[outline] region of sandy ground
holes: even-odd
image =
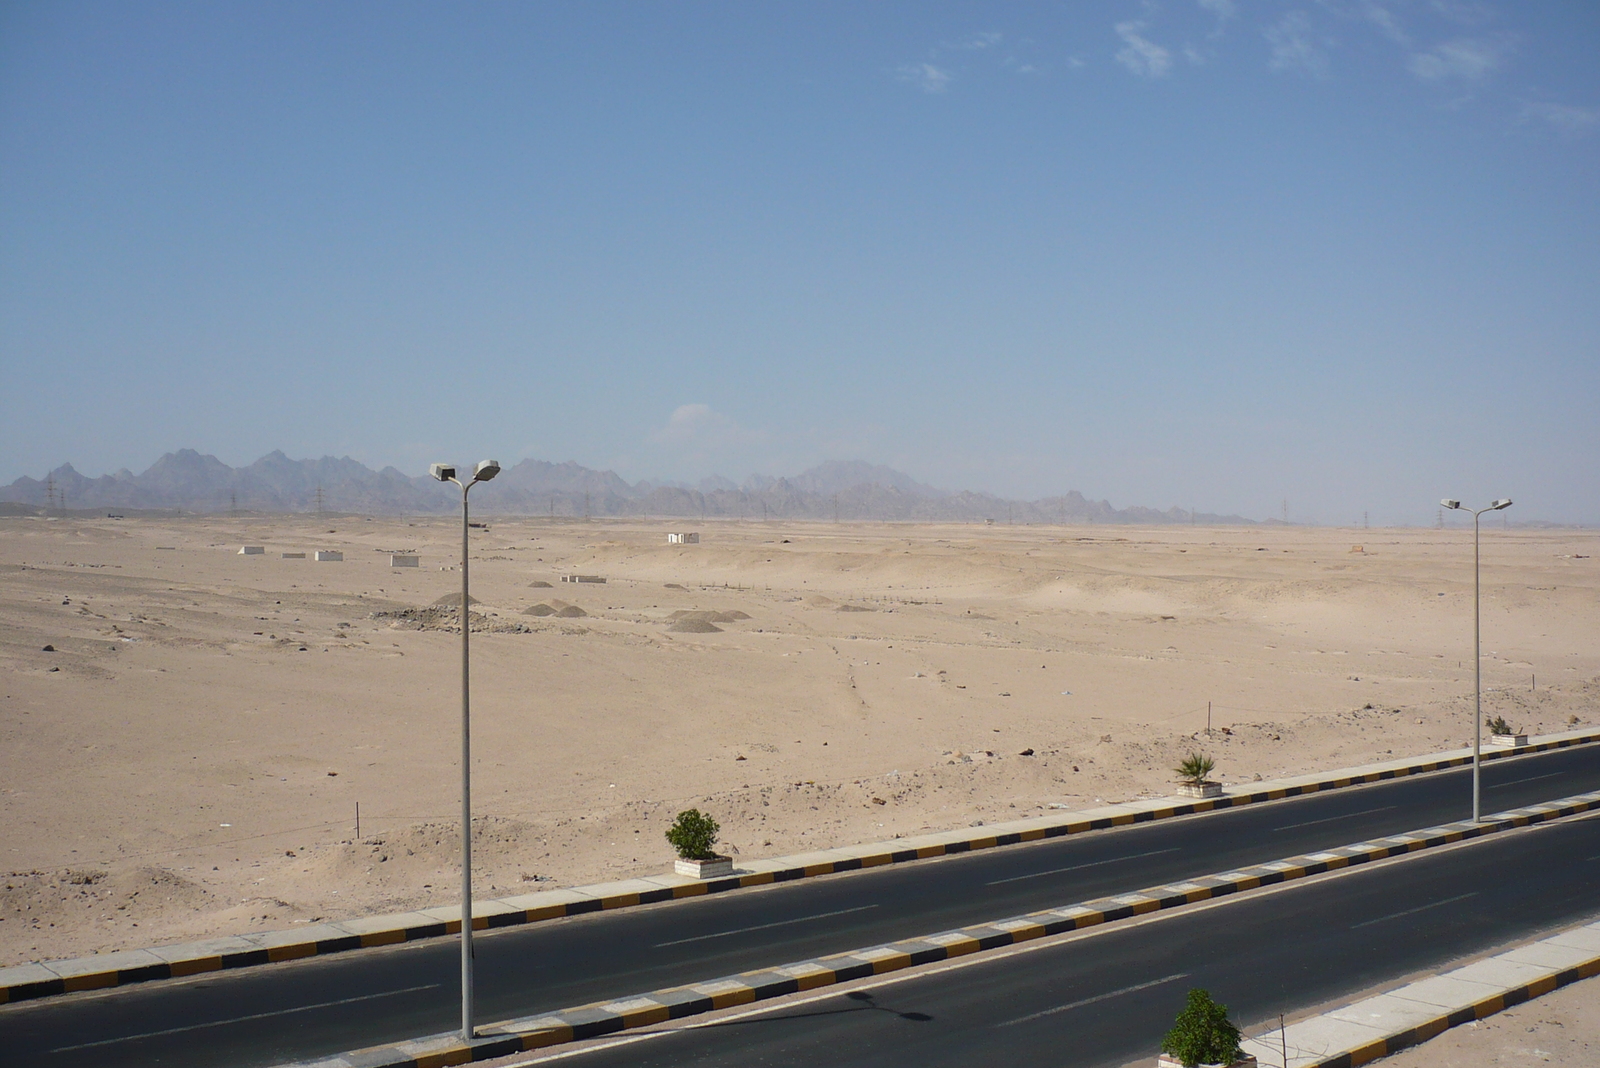
[[[1489,1068],[1493,1066],[1525,1066],[1548,1065],[1554,1068],[1593,1068],[1600,1060],[1600,980],[1587,979],[1490,1017],[1449,1030],[1430,1041],[1376,1062],[1384,1068]]]
[[[1192,748],[1216,755],[1222,781],[1248,781],[1457,746],[1471,735],[1471,531],[856,525],[707,523],[701,545],[668,546],[669,523],[492,520],[474,535],[473,721],[478,894],[502,895],[665,870],[672,856],[661,832],[679,809],[696,804],[722,821],[724,847],[742,857],[779,854],[1171,792],[1172,765]],[[0,540],[0,965],[453,902],[458,858],[459,642],[450,613],[427,609],[458,586],[459,521],[300,516],[172,519],[2,519]],[[1600,535],[1487,529],[1484,541],[1485,708],[1534,733],[1600,721]],[[391,569],[388,551],[420,552],[421,569]],[[280,556],[340,548],[342,564]],[[605,585],[561,583],[568,574],[604,574]]]

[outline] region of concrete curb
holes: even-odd
[[[1221,798],[1191,801],[1153,799],[895,840],[743,862],[733,876],[705,881],[667,874],[474,902],[473,930],[497,928],[985,849],[1277,800],[1463,766],[1471,762],[1470,748],[1279,780],[1225,787]],[[284,961],[460,933],[460,905],[311,925],[297,930],[234,936],[0,969],[0,1004],[81,991]],[[1600,731],[1591,728],[1543,736],[1523,748],[1485,747],[1485,761],[1600,742]]]
[[[457,1035],[440,1035],[362,1050],[302,1064],[297,1068],[430,1068],[487,1060],[759,1001],[1174,908],[1253,889],[1600,809],[1600,790],[1549,803],[1497,813],[1478,824],[1458,822],[1133,892],[876,946],[494,1024],[480,1029],[480,1038],[468,1044]]]
[[[1480,1019],[1580,980],[1600,974],[1600,921],[1563,930],[1556,935],[1292,1024],[1243,1042],[1243,1049],[1263,1065],[1282,1065],[1287,1046],[1287,1068],[1353,1068],[1426,1041],[1450,1028]]]

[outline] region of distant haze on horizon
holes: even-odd
[[[292,457],[341,456],[419,476],[432,460],[570,461],[638,483],[795,474],[832,459],[887,465],[929,486],[1035,500],[1078,491],[1093,500],[1269,519],[1330,524],[1431,524],[1440,497],[1514,499],[1513,519],[1600,524],[1600,4],[1590,3],[1112,0],[1047,8],[938,3],[435,5],[9,3],[0,19],[0,485],[71,462],[85,476],[142,469],[184,445],[241,468],[279,448]]]

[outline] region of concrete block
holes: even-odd
[[[1451,977],[1476,982],[1486,983],[1499,989],[1510,989],[1532,982],[1548,974],[1550,969],[1535,965],[1518,963],[1501,958],[1488,958],[1447,974]]]
[[[1564,946],[1588,951],[1595,955],[1600,955],[1600,926],[1591,925],[1570,930],[1545,940],[1549,944]]]
[[[148,948],[147,952],[170,963],[248,952],[260,948],[259,943],[241,936],[226,936],[194,942]]]
[[[1500,955],[1500,959],[1543,968],[1550,972],[1558,972],[1586,962],[1600,955],[1593,951],[1542,942],[1538,942]]]
[[[1325,1016],[1319,1016],[1287,1026],[1287,1035],[1290,1066],[1312,1064],[1341,1052],[1370,1045],[1388,1036],[1384,1029]],[[1280,1058],[1272,1057],[1265,1063],[1274,1063]]]
[[[61,978],[60,974],[38,963],[30,963],[21,965],[0,969],[0,988],[17,987],[30,984],[50,982]]]
[[[341,562],[344,560],[342,551],[328,550],[323,550],[315,552],[315,560],[319,562]]]
[[[441,922],[420,912],[406,912],[404,913],[346,919],[329,925],[353,935],[361,936],[424,927]]]
[[[1442,1014],[1439,1008],[1398,996],[1396,992],[1373,997],[1338,1009],[1326,1014],[1334,1018],[1379,1029],[1387,1033],[1399,1032],[1417,1026]]]
[[[390,554],[390,566],[393,568],[418,568],[420,564],[419,556],[403,554]]]
[[[1500,988],[1492,984],[1461,979],[1446,975],[1442,975],[1420,980],[1390,993],[1394,996],[1445,1011],[1453,1011],[1476,1003],[1499,992]]]
[[[500,899],[503,903],[516,909],[525,910],[542,909],[595,901],[597,897],[586,889],[569,888],[547,891],[542,891]]]
[[[166,963],[163,959],[144,949],[136,949],[112,952],[89,957],[50,962],[47,966],[52,973],[64,979],[68,979],[100,973],[145,968]]]
[[[245,545],[240,548],[237,555],[263,555],[265,551],[264,546],[257,546]]]

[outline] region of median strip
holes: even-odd
[[[701,880],[670,874],[474,902],[472,929],[485,930],[943,856],[1227,809],[1470,765],[1470,748],[1287,779],[1227,787],[1220,798],[1180,802],[1152,799],[889,841],[744,862],[740,871],[726,878]],[[460,906],[445,906],[404,913],[319,923],[295,930],[221,937],[199,942],[113,952],[84,958],[35,963],[0,969],[0,1004],[68,993],[272,963],[460,933]],[[1485,761],[1600,742],[1600,731],[1587,728],[1546,736],[1525,746],[1484,750]]]
[[[306,1063],[301,1068],[425,1068],[482,1061],[773,998],[1126,919],[1400,855],[1430,849],[1600,809],[1600,790],[1496,814],[1479,823],[1457,822],[1114,896],[862,949],[503,1022],[482,1028],[479,1039],[467,1044],[457,1035],[442,1035],[366,1049]]]

